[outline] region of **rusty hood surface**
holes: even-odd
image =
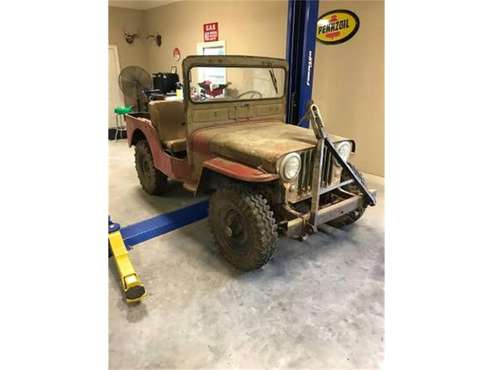
[[[261,168],[269,172],[276,172],[276,162],[283,156],[292,152],[298,152],[316,147],[316,139],[312,130],[280,122],[246,122],[216,126],[197,130],[192,137],[192,147],[207,147],[208,152],[258,168]],[[330,135],[332,142],[344,140],[341,136]]]

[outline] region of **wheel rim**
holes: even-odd
[[[143,171],[147,178],[149,175],[150,171],[150,167],[148,161],[144,159],[142,164],[143,166]]]
[[[139,155],[139,166],[141,170],[142,178],[143,182],[147,185],[149,184],[150,180],[150,176],[151,168],[148,160],[143,155]]]
[[[245,254],[248,250],[248,237],[246,225],[243,220],[242,216],[239,212],[234,209],[228,209],[225,213],[222,233],[227,244],[236,252],[241,254]]]

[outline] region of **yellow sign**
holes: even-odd
[[[318,19],[317,24],[316,37],[318,41],[327,44],[339,44],[347,41],[355,35],[359,28],[359,19],[356,14],[348,10],[334,10],[324,14]]]

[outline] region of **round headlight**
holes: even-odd
[[[346,141],[346,142],[339,143],[336,147],[336,150],[343,160],[347,162],[351,153],[352,147],[351,143]]]
[[[300,171],[301,165],[301,158],[299,154],[295,153],[290,153],[281,159],[278,168],[279,173],[281,177],[284,181],[289,181],[296,177]]]

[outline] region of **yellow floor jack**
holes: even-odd
[[[120,225],[112,222],[109,217],[109,247],[117,267],[122,288],[124,292],[126,300],[129,303],[138,302],[142,300],[146,294],[144,286],[134,268],[130,260],[126,246],[120,231]]]

